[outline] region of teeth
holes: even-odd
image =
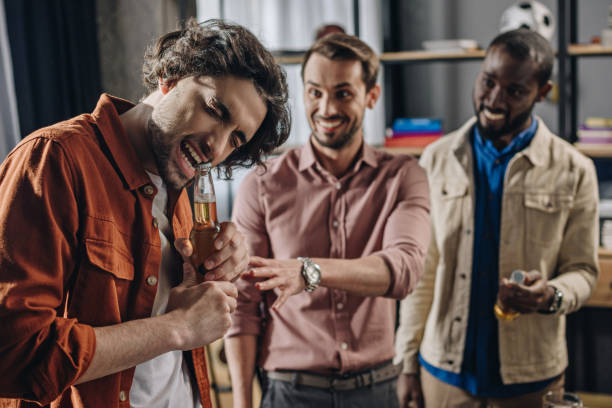
[[[198,154],[197,153],[191,146],[190,144],[186,143],[185,144],[187,148],[187,149],[193,158],[196,162],[198,164],[202,161]]]
[[[341,124],[342,121],[340,120],[331,121],[319,120],[319,124],[324,127],[327,128],[332,128],[337,126]]]
[[[193,166],[188,158],[185,154],[185,153],[181,151],[182,157],[183,155],[184,160],[188,165],[191,169],[195,170],[194,166]]]
[[[484,109],[483,112],[486,118],[492,120],[499,120],[504,118],[504,114],[502,113],[493,113],[486,109]]]

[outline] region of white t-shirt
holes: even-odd
[[[173,351],[161,355],[136,367],[132,386],[130,392],[130,406],[136,408],[158,408],[188,407],[202,408],[197,387],[192,387],[189,370],[182,351]],[[167,203],[167,191],[163,180],[157,175],[147,172],[158,192],[153,201],[152,215],[157,219],[161,241],[162,257],[159,274],[157,291],[152,310],[151,316],[156,316],[164,313],[167,305],[170,289],[178,284],[176,265],[180,265],[167,237],[171,237],[172,233],[166,213]]]

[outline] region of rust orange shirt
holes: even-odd
[[[134,106],[129,102],[103,94],[94,111],[37,131],[25,138],[9,155],[0,168],[0,374],[0,399],[1,406],[34,406],[24,401],[35,401],[45,406],[101,408],[129,407],[129,394],[134,368],[83,384],[73,385],[89,366],[96,347],[93,327],[105,326],[150,316],[156,292],[161,255],[160,237],[152,213],[152,201],[156,192],[124,130],[119,115]],[[188,236],[193,221],[187,193],[169,190],[169,213],[175,238]],[[185,354],[195,375],[204,407],[210,407],[209,388],[203,348]]]

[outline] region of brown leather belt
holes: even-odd
[[[369,386],[392,379],[398,376],[402,368],[401,364],[393,365],[391,361],[379,367],[353,374],[328,376],[297,371],[267,371],[267,378],[306,386],[341,391],[347,391]]]

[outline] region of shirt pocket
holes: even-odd
[[[102,325],[118,323],[126,320],[128,313],[128,302],[130,293],[135,277],[134,256],[130,253],[129,237],[121,233],[114,221],[91,217],[87,217],[82,242],[82,258],[69,302],[69,317],[76,317],[82,322],[94,325]]]
[[[527,241],[535,242],[541,245],[549,246],[557,243],[561,241],[569,212],[573,205],[573,196],[566,194],[542,193],[526,193],[524,197],[525,217],[525,231]]]
[[[130,281],[134,279],[134,262],[133,258],[122,245],[119,245],[115,242],[108,242],[91,238],[85,239],[85,248],[88,260],[93,265],[112,275],[117,278]]]
[[[456,253],[463,227],[464,216],[463,215],[465,202],[468,195],[468,186],[464,183],[454,182],[450,180],[444,183],[433,185],[431,190],[431,216],[438,221],[434,224],[435,232],[439,247],[439,253],[448,255]]]

